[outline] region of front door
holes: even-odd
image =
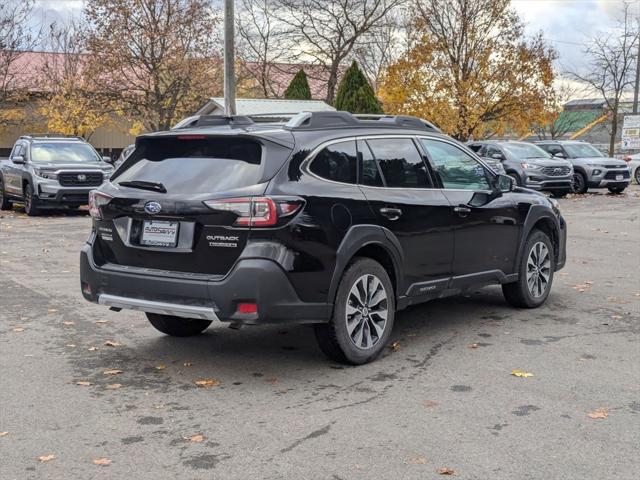
[[[521,227],[521,223],[513,193],[495,193],[492,187],[495,177],[483,165],[457,145],[450,142],[422,137],[420,141],[426,152],[450,205],[455,241],[453,272],[454,277],[465,278],[471,283],[486,276],[489,281],[515,272],[516,267],[515,263]]]
[[[423,158],[412,138],[378,138],[358,139],[358,148],[361,159],[361,188],[379,222],[400,242],[404,256],[405,281],[410,296],[435,295],[446,288],[450,277],[453,257],[453,236],[450,223],[450,209],[449,204],[441,189],[435,188]]]
[[[24,165],[13,163],[12,159],[18,156],[23,156],[24,160],[26,160],[26,150],[24,142],[18,142],[12,150],[9,161],[5,162],[4,184],[6,192],[15,195],[22,195],[22,173],[24,170]]]

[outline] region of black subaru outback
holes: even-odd
[[[566,226],[555,202],[536,192],[514,186],[510,177],[496,174],[466,147],[444,135],[429,123],[413,117],[357,118],[345,112],[300,113],[285,124],[258,124],[245,117],[201,117],[187,128],[139,136],[134,150],[105,185],[90,195],[93,230],[81,253],[81,288],[85,299],[119,310],[125,308],[144,311],[153,326],[167,335],[186,336],[201,333],[216,319],[235,325],[272,323],[312,323],[322,351],[335,360],[356,364],[370,362],[381,352],[390,337],[396,311],[424,301],[457,294],[486,284],[501,284],[506,300],[516,307],[533,308],[545,303],[556,271],[565,265]]]

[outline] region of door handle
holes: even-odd
[[[383,207],[379,210],[382,215],[391,220],[397,220],[402,214],[402,210],[398,208]]]
[[[471,214],[471,208],[461,205],[460,206],[456,206],[453,210],[461,217],[466,217],[470,212]]]

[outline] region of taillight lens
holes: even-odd
[[[301,199],[282,199],[270,197],[244,197],[240,198],[235,198],[204,201],[205,205],[214,210],[233,212],[237,217],[233,226],[245,227],[249,226],[254,227],[264,227],[275,226],[280,218],[284,218],[293,214],[300,208],[303,203]]]
[[[100,192],[96,190],[89,191],[89,212],[92,218],[99,220],[102,219],[101,207],[109,203],[113,197],[104,193]]]

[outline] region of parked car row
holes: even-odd
[[[484,141],[472,142],[467,145],[483,158],[501,161],[506,172],[518,185],[537,190],[547,191],[556,197],[562,197],[571,192],[581,194],[587,192],[589,188],[606,188],[612,193],[621,193],[631,182],[631,170],[624,160],[606,157],[597,149],[588,143],[579,141],[564,141],[552,140],[548,141],[525,142],[517,141]],[[636,166],[635,174],[640,178],[640,170]]]

